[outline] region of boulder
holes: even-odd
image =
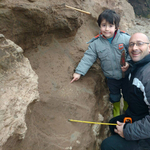
[[[0,34],[0,132],[0,147],[2,147],[5,142],[12,136],[17,134],[19,138],[20,139],[24,139],[27,129],[25,118],[26,112],[29,105],[35,101],[39,100],[38,83],[38,77],[36,73],[32,70],[29,60],[23,56],[23,52],[22,48],[17,45],[13,42],[12,41],[5,38],[4,35]]]

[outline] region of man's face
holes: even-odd
[[[104,19],[103,19],[100,26],[100,29],[102,33],[106,38],[110,38],[114,36],[114,32],[116,31],[115,26],[115,24],[111,24]]]
[[[140,61],[141,60],[147,55],[150,53],[150,45],[148,39],[144,34],[140,33],[136,33],[130,38],[129,45],[129,49],[128,49],[130,57],[131,57],[134,62]]]

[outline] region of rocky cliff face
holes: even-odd
[[[148,0],[128,0],[129,2],[133,7],[136,15],[142,17],[150,18],[150,8],[149,10],[150,6],[150,1]]]
[[[33,71],[29,70],[35,75],[30,75],[24,68],[23,62],[21,66],[18,74],[23,74],[22,71],[30,76],[32,80],[28,80],[28,85],[25,76],[22,80],[18,79],[15,81],[17,89],[21,83],[24,85],[23,90],[30,101],[22,108],[26,116],[25,120],[27,124],[27,129],[24,122],[22,126],[24,130],[21,133],[26,136],[23,140],[18,140],[18,132],[11,132],[16,133],[11,136],[7,136],[2,144],[3,145],[2,150],[58,150],[98,150],[102,140],[108,136],[108,126],[95,125],[79,123],[68,122],[68,119],[108,122],[112,115],[112,108],[108,98],[108,89],[98,61],[93,65],[87,74],[78,81],[70,84],[71,77],[75,68],[82,57],[88,46],[86,42],[99,33],[99,28],[96,23],[98,15],[105,9],[108,8],[116,10],[121,16],[120,29],[126,30],[133,25],[133,21],[135,18],[132,6],[125,0],[122,1],[118,0],[100,0],[74,0],[70,1],[66,0],[62,2],[59,0],[18,0],[14,1],[10,0],[4,0],[0,2],[0,32],[25,50],[24,54],[30,61]],[[18,107],[18,103],[26,101],[23,94],[10,91],[10,93],[16,97],[14,102]],[[37,77],[34,73],[34,71],[38,74],[40,101],[36,103],[29,104],[37,95],[36,94]],[[65,7],[64,3],[70,6],[90,12],[91,16]],[[6,82],[10,83],[11,73],[10,73],[7,80],[3,79],[1,82]],[[17,68],[19,68],[17,64],[14,64],[11,72]],[[6,99],[10,101],[8,93],[5,93]],[[16,106],[8,104],[11,109]],[[32,89],[36,93],[33,97],[32,92]],[[14,75],[13,78],[18,78],[18,75]],[[23,59],[22,62],[26,60],[21,54]],[[31,91],[27,93],[27,89]],[[5,69],[1,68],[2,72]],[[3,86],[7,88],[4,84]]]
[[[9,40],[5,39],[5,38],[1,33],[0,36],[0,131],[0,148],[2,147],[4,143],[8,140],[8,138],[17,134],[19,139],[24,139],[27,129],[25,120],[25,116],[27,109],[28,105],[34,101],[39,100],[38,83],[37,81],[38,77],[32,69],[28,59],[23,56],[23,52],[22,48],[18,46],[13,42]]]

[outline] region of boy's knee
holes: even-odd
[[[109,99],[111,103],[119,102],[121,98],[121,94],[120,93],[116,94],[111,94],[110,92],[109,97]]]

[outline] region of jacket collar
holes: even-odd
[[[133,62],[132,60],[129,62],[131,66],[131,71],[134,71],[135,69],[143,66],[150,62],[150,54],[146,56],[141,60],[137,62]]]

